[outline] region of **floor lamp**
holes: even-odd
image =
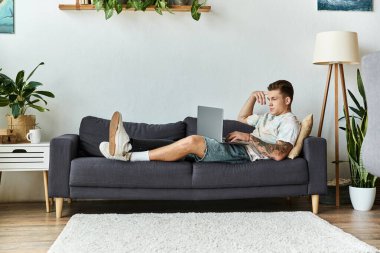
[[[353,32],[337,31],[326,32],[318,33],[316,37],[314,56],[313,64],[328,65],[328,71],[326,84],[324,93],[324,97],[321,112],[320,121],[318,131],[318,137],[321,137],[323,125],[326,103],[328,96],[330,82],[333,69],[334,69],[334,79],[335,87],[334,91],[335,99],[335,166],[336,188],[336,206],[340,207],[339,180],[339,133],[338,114],[339,110],[338,106],[339,96],[339,76],[342,90],[343,100],[346,119],[349,123],[349,115],[347,101],[343,64],[359,64],[360,60],[358,46],[358,38],[357,33]]]

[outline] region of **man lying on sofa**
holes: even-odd
[[[291,111],[291,105],[293,98],[294,91],[291,83],[284,80],[280,80],[273,83],[268,86],[268,91],[256,91],[252,93],[240,111],[238,118],[239,121],[255,127],[254,131],[250,134],[236,131],[228,134],[225,140],[231,143],[220,143],[213,139],[197,135],[188,136],[171,144],[149,150],[137,152],[132,152],[132,147],[130,139],[123,126],[122,117],[119,112],[115,112],[112,117],[110,124],[109,142],[102,142],[99,147],[101,152],[106,158],[127,161],[176,161],[189,156],[199,162],[229,162],[234,163],[248,161],[254,161],[260,159],[273,159],[279,161],[287,157],[294,145],[300,132],[300,125],[296,117]],[[266,104],[266,96],[269,104],[269,112],[262,115],[253,114],[254,104],[258,103],[262,105]],[[251,143],[248,145],[239,145],[233,144],[234,141],[245,141]]]

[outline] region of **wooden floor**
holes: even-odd
[[[263,211],[267,212],[280,211],[310,211],[311,207],[310,201],[304,197],[299,198],[293,198],[289,201],[283,198],[273,199],[234,200],[228,201],[74,201],[70,204],[64,202],[63,218],[56,220],[54,212],[49,213],[45,213],[45,206],[44,202],[38,203],[0,203],[0,252],[18,252],[22,253],[35,252],[46,252],[60,233],[71,216],[77,213],[132,213],[155,212],[159,213],[170,212],[252,212]],[[364,212],[354,211],[350,205],[345,205],[339,208],[328,205],[320,205],[320,217],[373,246],[380,248],[380,205],[375,206],[371,212]]]

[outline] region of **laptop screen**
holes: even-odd
[[[211,138],[216,140],[220,142],[222,142],[223,127],[223,109],[203,106],[198,106],[197,125],[197,134],[203,136]]]

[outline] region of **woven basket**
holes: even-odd
[[[21,115],[15,119],[12,115],[7,115],[8,129],[12,129],[17,138],[16,141],[18,143],[22,143],[29,142],[26,138],[26,134],[28,133],[30,129],[34,129],[36,125],[36,120],[35,115]]]

